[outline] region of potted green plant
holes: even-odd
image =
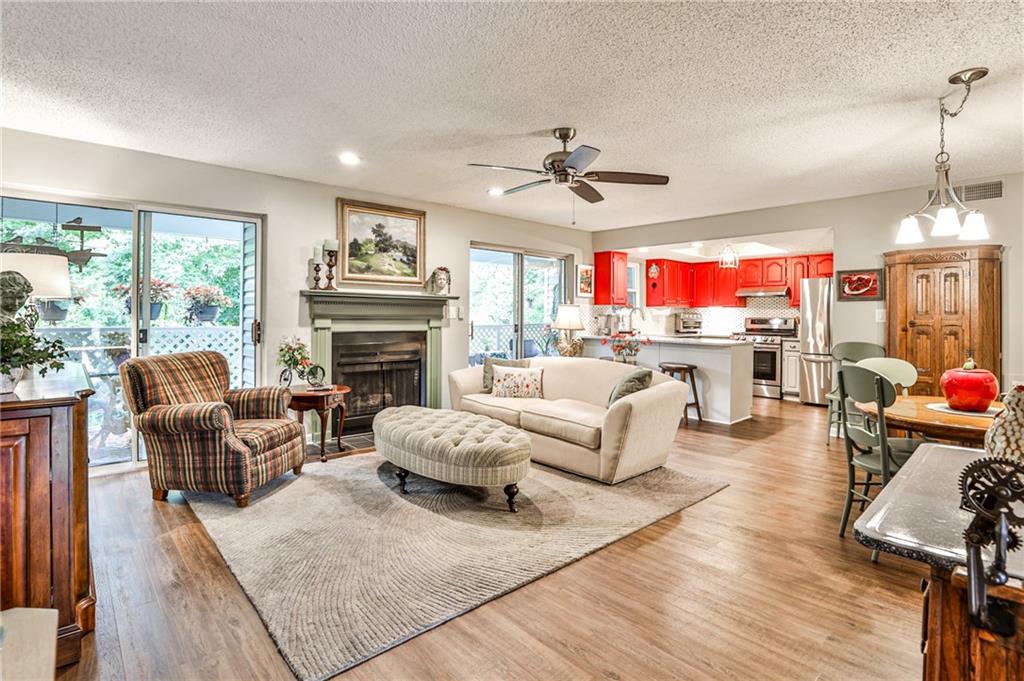
[[[36,334],[29,318],[20,318],[0,317],[0,394],[12,393],[24,374],[26,367],[38,366],[39,375],[44,376],[50,369],[58,371],[65,366],[61,360],[68,355],[60,339],[48,340]]]
[[[151,277],[149,288],[150,296],[150,319],[154,320],[160,318],[165,303],[173,297],[173,290],[178,288],[176,284]],[[129,286],[124,284],[117,284],[110,289],[117,297],[123,297],[127,314],[131,315],[131,299],[129,294],[130,290]]]
[[[203,322],[213,322],[219,313],[220,308],[230,305],[231,301],[219,286],[211,285],[196,285],[185,290],[184,295],[187,304],[186,313],[186,320],[191,326]]]

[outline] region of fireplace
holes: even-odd
[[[426,405],[425,363],[426,355],[426,333],[417,331],[360,331],[356,332],[334,332],[331,336],[332,382],[350,386],[352,390],[348,397],[348,411],[345,424],[345,433],[369,431],[374,416],[384,408],[403,405]],[[336,432],[336,421],[331,431]]]

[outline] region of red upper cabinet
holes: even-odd
[[[787,285],[787,258],[768,258],[762,260],[762,275],[761,286],[783,286]]]
[[[625,252],[605,251],[594,253],[595,271],[594,296],[593,305],[626,305],[628,301],[627,293],[628,257]]]
[[[683,307],[690,306],[692,302],[692,267],[687,263],[663,259],[646,260],[646,306],[651,307]]]
[[[700,263],[692,266],[693,273],[692,302],[692,307],[707,307],[715,305],[715,295],[716,275],[718,268],[717,263]]]
[[[729,307],[741,307],[745,306],[745,299],[736,297],[735,293],[737,289],[738,272],[738,268],[721,268],[714,264],[716,278],[714,295],[712,304],[716,306]]]
[[[787,259],[787,274],[788,280],[787,284],[790,290],[790,307],[799,307],[800,301],[800,281],[808,276],[809,269],[808,268],[809,258],[806,256],[795,256]]]
[[[762,285],[763,273],[763,261],[759,259],[750,259],[748,260],[741,260],[737,269],[737,287],[744,288],[758,287]]]
[[[666,305],[665,298],[666,285],[665,261],[661,259],[650,259],[645,262],[645,269],[644,273],[645,281],[645,303],[647,307],[661,307]]]
[[[833,253],[821,254],[808,256],[809,268],[807,277],[811,278],[832,277],[834,273],[833,266]]]

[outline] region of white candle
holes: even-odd
[[[323,243],[323,249],[326,251],[339,251],[339,244],[338,240],[330,239],[326,239]]]
[[[322,246],[318,245],[313,248],[313,259],[314,263],[321,263],[323,260],[323,250]]]

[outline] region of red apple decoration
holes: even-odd
[[[940,380],[940,385],[949,407],[954,410],[973,412],[985,412],[998,394],[999,389],[997,377],[990,371],[978,368],[972,357],[968,359],[962,368],[956,368],[945,371]]]

